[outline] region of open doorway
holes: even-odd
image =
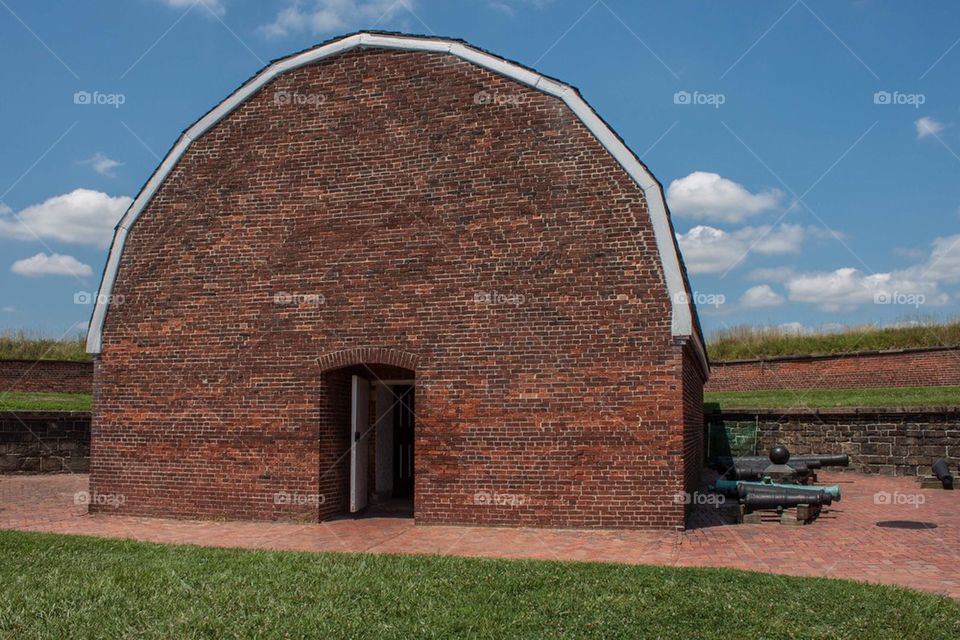
[[[330,375],[343,381],[340,396],[343,408],[340,436],[327,441],[321,440],[321,451],[327,451],[330,457],[336,455],[338,440],[346,446],[335,465],[341,469],[339,482],[334,492],[342,497],[337,510],[336,503],[326,505],[328,515],[321,514],[321,518],[342,516],[361,517],[414,517],[416,460],[415,441],[415,385],[412,371],[380,365],[360,365],[333,371]],[[328,389],[335,391],[335,385],[329,384]],[[330,400],[337,402],[335,395]]]
[[[375,390],[374,455],[374,488],[366,515],[381,516],[413,517],[414,508],[415,474],[415,387],[412,379],[378,380],[374,385]]]

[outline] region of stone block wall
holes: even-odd
[[[0,412],[0,473],[49,473],[66,472],[85,473],[89,470],[90,444],[90,414],[86,412],[19,412]]]
[[[922,475],[930,473],[930,465],[939,458],[946,459],[954,472],[960,464],[960,408],[919,408],[907,410],[887,409],[827,409],[818,411],[798,410],[727,411],[707,414],[708,422],[731,424],[754,423],[757,429],[757,453],[762,454],[775,444],[785,445],[794,455],[848,453],[851,459],[850,470],[891,475]]]

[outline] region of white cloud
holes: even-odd
[[[32,257],[16,261],[10,268],[11,272],[24,276],[35,277],[50,275],[70,275],[80,277],[86,277],[92,275],[91,267],[68,255],[38,253]]]
[[[198,9],[201,9],[205,14],[207,12],[202,5],[205,5],[207,9],[214,14],[222,17],[226,12],[223,0],[161,0],[162,3],[172,8],[187,10],[196,4]]]
[[[115,169],[123,164],[97,151],[91,158],[80,162],[80,164],[91,166],[99,174],[111,178],[115,177]]]
[[[776,227],[767,225],[754,227],[750,226],[731,232],[705,225],[698,225],[686,233],[677,235],[684,261],[691,274],[724,272],[740,264],[750,252],[768,255],[777,255],[798,253],[809,232],[803,226],[784,224]]]
[[[951,284],[960,282],[960,234],[937,238],[933,241],[929,259],[920,266],[913,270],[919,272],[916,277],[927,278]]]
[[[716,173],[697,171],[674,181],[668,186],[667,197],[670,208],[673,213],[680,216],[734,223],[740,222],[749,217],[779,206],[782,193],[776,190],[769,190],[759,193],[752,193],[743,186]]]
[[[526,5],[532,6],[537,9],[540,9],[551,3],[554,0],[493,0],[488,3],[488,7],[506,14],[510,16],[514,16],[519,6]]]
[[[487,5],[493,9],[500,12],[510,16],[514,16],[516,12],[515,8],[507,2],[491,2]]]
[[[927,305],[939,306],[948,303],[950,299],[941,286],[960,283],[960,234],[934,239],[925,259],[904,269],[881,273],[867,274],[855,268],[847,267],[828,272],[794,273],[786,281],[790,301],[816,305],[826,311],[848,310],[860,305],[877,303],[913,306],[917,307]]]
[[[913,260],[918,260],[925,257],[926,253],[923,249],[907,247],[897,247],[893,249],[894,256],[895,255],[902,258]]]
[[[812,331],[802,323],[795,321],[781,324],[776,327],[785,333],[796,335],[806,335]]]
[[[940,291],[937,282],[927,279],[919,279],[912,270],[882,273],[866,274],[857,269],[847,267],[828,272],[799,275],[787,282],[790,301],[813,304],[825,311],[833,312],[851,309],[862,304],[886,303],[893,299],[912,306],[911,300],[919,303],[915,306],[926,304],[939,305],[946,304],[950,298]]]
[[[5,313],[16,313],[17,311],[16,307],[10,306],[5,306],[1,308],[0,307],[0,312]]]
[[[750,308],[755,308],[770,307],[782,305],[785,301],[784,297],[776,292],[767,284],[752,287],[745,292],[740,298],[740,302],[743,307]]]
[[[109,246],[114,227],[132,202],[131,198],[124,196],[113,197],[101,192],[85,189],[77,189],[69,193],[50,198],[42,203],[27,207],[14,216],[8,211],[0,216],[0,236],[23,240],[34,240],[38,239],[97,246],[103,248]]]
[[[389,20],[406,9],[413,10],[415,0],[312,0],[306,9],[302,0],[294,0],[279,12],[272,23],[262,26],[258,29],[263,35],[273,38],[283,37],[296,33],[320,34],[347,30],[363,26],[376,27]]]
[[[944,125],[930,117],[924,116],[915,121],[917,135],[917,139],[922,139],[931,136],[935,136],[941,132],[944,128]]]

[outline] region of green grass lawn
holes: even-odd
[[[38,410],[61,411],[90,411],[92,403],[92,394],[76,393],[49,393],[17,392],[9,391],[0,393],[0,411],[17,411]]]
[[[960,344],[960,322],[955,320],[944,323],[929,323],[912,326],[882,328],[870,325],[861,327],[851,326],[845,330],[801,335],[775,327],[738,326],[715,332],[709,338],[707,348],[710,358],[716,361],[763,358],[794,355],[819,355],[860,351],[876,351],[923,347],[955,346]]]
[[[92,357],[86,353],[85,344],[85,337],[81,334],[67,338],[59,339],[46,338],[24,331],[0,333],[0,359],[53,360],[92,361]]]
[[[32,533],[0,532],[0,636],[14,638],[262,638],[285,637],[338,638],[772,638],[893,638],[954,639],[960,626],[960,602],[906,590],[837,580],[796,578],[722,570],[408,556],[342,555],[207,549]]]
[[[806,390],[774,390],[739,392],[705,392],[705,405],[707,409],[716,408],[717,404],[722,408],[784,408],[875,407],[955,406],[960,405],[960,387],[920,387],[914,388],[852,389]]]
[[[803,390],[779,390],[740,392],[705,392],[705,403],[708,409],[714,408],[718,405],[723,408],[784,408],[871,407],[954,406],[960,405],[960,387],[928,387],[918,388]],[[89,394],[6,392],[0,394],[0,410],[14,410],[87,411],[91,410],[92,398]]]

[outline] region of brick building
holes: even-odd
[[[314,520],[366,509],[410,507],[419,523],[468,523],[581,527],[677,527],[685,520],[676,495],[697,481],[702,457],[702,386],[709,372],[695,310],[659,183],[584,101],[575,89],[456,40],[360,32],[274,62],[184,132],[118,225],[88,337],[88,350],[97,354],[90,490],[125,497],[92,506],[99,511],[166,516]]]

